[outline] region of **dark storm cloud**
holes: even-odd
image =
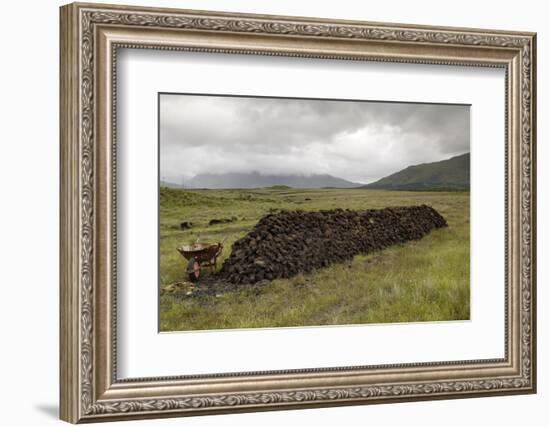
[[[469,151],[469,106],[394,103],[230,97],[183,95],[161,95],[160,112],[161,174],[165,179],[178,181],[204,172],[246,172],[257,171],[269,174],[309,174],[324,173],[359,182],[370,182],[410,165],[439,160]]]

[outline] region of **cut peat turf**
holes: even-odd
[[[434,229],[448,226],[446,220],[434,209],[426,204],[417,206],[397,207],[359,211],[338,209],[312,212],[298,211],[285,211],[264,216],[248,234],[234,243],[229,257],[225,260],[217,277],[219,281],[236,285],[250,284],[282,278],[287,278],[335,263],[349,261],[357,254],[368,254],[399,243],[420,239]]]

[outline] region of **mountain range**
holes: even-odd
[[[199,174],[180,185],[161,180],[161,186],[176,188],[244,189],[283,186],[308,189],[319,188],[357,188],[418,191],[437,191],[470,190],[470,152],[441,161],[413,165],[385,177],[375,182],[365,185],[353,182],[327,174],[301,175],[297,174],[279,175],[265,175],[258,172],[213,174],[209,173]]]
[[[326,174],[298,175],[299,174],[279,175],[265,175],[258,172],[251,172],[249,173],[232,173],[216,174],[206,173],[197,175],[185,183],[185,188],[209,188],[213,189],[248,188],[261,188],[281,185],[296,188],[322,188],[326,187],[345,188],[359,187],[361,184],[355,183]]]

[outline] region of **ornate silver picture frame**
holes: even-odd
[[[345,21],[77,3],[61,7],[60,118],[61,157],[60,282],[60,418],[71,423],[299,408],[530,393],[536,392],[536,190],[535,151],[536,37],[534,33]],[[504,358],[298,369],[121,379],[117,374],[117,264],[116,201],[117,51],[123,48],[326,59],[502,68],[506,77],[502,95],[505,99],[505,175],[505,217],[504,328]]]

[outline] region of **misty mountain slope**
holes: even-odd
[[[364,188],[399,190],[412,190],[416,191],[427,190],[469,190],[470,186],[470,153],[467,153],[441,161],[410,166],[400,171],[383,178],[373,183],[364,186]]]
[[[175,188],[184,188],[181,184],[177,184],[175,183],[162,180],[160,180],[160,187]]]
[[[213,174],[209,173],[199,174],[185,183],[185,188],[203,188],[218,189],[241,188],[257,188],[270,187],[276,185],[283,185],[294,188],[321,188],[325,187],[346,188],[359,187],[360,184],[355,183],[326,174],[300,175],[264,175],[257,172],[249,173],[235,173]]]

